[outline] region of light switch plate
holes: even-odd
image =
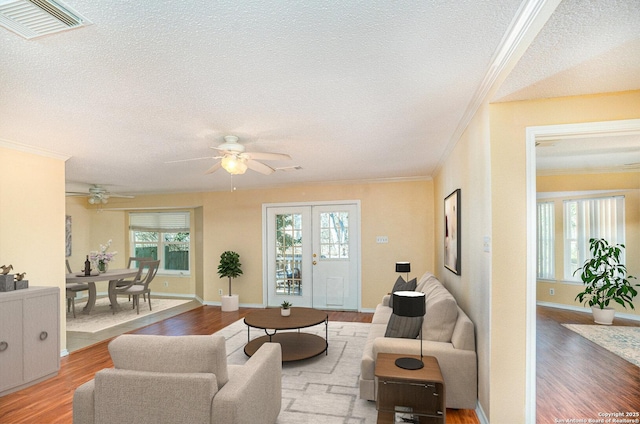
[[[383,243],[388,243],[388,236],[377,236],[376,239],[376,243],[380,244]]]

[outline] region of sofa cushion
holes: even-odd
[[[391,291],[393,293],[399,291],[415,291],[417,283],[417,281],[415,278],[407,282],[400,275],[394,285]],[[393,295],[389,300],[389,307],[393,308]]]
[[[202,335],[176,336],[132,335],[125,334],[117,337],[109,343],[108,347],[115,369],[171,373],[215,373],[219,389],[228,382],[226,350],[224,337],[215,335],[206,336]]]
[[[406,317],[392,314],[388,322],[385,334],[385,337],[406,338],[414,339],[418,337],[422,322],[422,317]]]
[[[426,296],[426,310],[422,328],[423,332],[423,339],[428,340],[442,342],[450,342],[457,319],[458,311],[457,304],[454,297],[441,285],[438,285],[431,288]]]
[[[426,272],[419,280],[416,287],[415,291],[419,291],[424,292],[434,285],[441,285],[441,284],[434,275],[428,272]]]

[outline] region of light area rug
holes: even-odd
[[[635,365],[640,367],[640,327],[618,326],[584,325],[574,324],[561,324],[565,327],[628,361]]]
[[[328,353],[306,360],[283,364],[282,378],[283,392],[282,408],[277,423],[282,424],[298,423],[337,424],[376,423],[377,413],[374,402],[359,399],[359,386],[360,364],[370,324],[364,323],[338,322],[330,321],[328,325]],[[225,337],[229,364],[244,364],[248,359],[243,349],[247,341],[247,326],[240,320],[215,333]],[[325,325],[321,325],[300,330],[325,337]],[[251,339],[263,336],[265,331],[253,328],[250,332]]]
[[[189,302],[190,300],[171,299],[159,298],[152,298],[152,311],[149,310],[148,304],[141,299],[139,316],[132,307],[132,302],[128,302],[126,298],[119,298],[119,303],[121,310],[113,314],[111,310],[109,298],[105,297],[96,299],[96,303],[91,315],[84,314],[82,311],[87,301],[77,301],[75,306],[76,310],[76,317],[74,318],[72,313],[67,312],[67,321],[66,330],[75,332],[94,333],[118,325],[123,324],[141,318],[145,318],[160,312]]]

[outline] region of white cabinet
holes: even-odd
[[[59,288],[53,287],[32,287],[27,289],[0,293],[0,396],[13,392],[45,379],[56,375],[60,365],[59,325],[60,316]]]

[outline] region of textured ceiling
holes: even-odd
[[[101,184],[115,192],[133,194],[191,191],[229,190],[231,178],[224,170],[204,176],[214,159],[174,163],[168,161],[216,155],[209,147],[221,144],[224,134],[238,135],[248,151],[288,153],[293,161],[269,162],[273,167],[300,166],[302,170],[263,175],[250,171],[232,179],[238,189],[330,181],[431,177],[450,144],[491,65],[496,50],[521,8],[520,0],[448,1],[289,2],[185,1],[180,2],[67,0],[68,4],[92,21],[93,25],[28,41],[0,27],[0,142],[17,143],[71,156],[66,165],[68,191],[86,190],[89,184]],[[640,13],[638,0],[589,2],[565,0],[494,96],[495,102],[640,88]]]

